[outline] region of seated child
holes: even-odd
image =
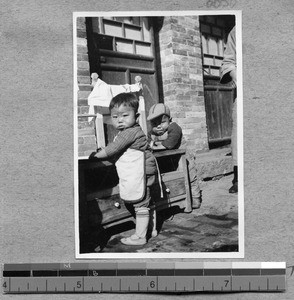
[[[94,152],[90,155],[89,159],[110,160],[114,160],[119,179],[119,190],[121,199],[127,204],[131,205],[134,209],[135,213],[136,223],[135,233],[129,237],[120,239],[122,243],[128,245],[144,245],[147,241],[146,236],[150,218],[149,213],[149,207],[151,198],[150,193],[150,188],[155,182],[157,171],[156,162],[149,145],[146,136],[137,122],[139,102],[135,94],[131,93],[120,93],[111,100],[109,107],[113,126],[118,130],[118,133],[112,142],[98,152]]]
[[[177,123],[173,122],[171,117],[170,110],[164,103],[159,103],[154,105],[150,108],[149,115],[146,119],[150,121],[152,129],[148,134],[148,140],[152,149],[156,151],[157,150],[185,148],[185,143],[184,139],[182,135],[182,129]],[[199,183],[197,179],[197,175],[195,159],[195,155],[191,152],[186,153],[189,167],[189,177],[191,185],[192,197],[192,208],[196,209],[200,207],[202,201],[201,196],[201,192],[199,187]]]

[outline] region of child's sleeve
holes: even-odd
[[[135,132],[132,130],[126,130],[119,133],[114,141],[108,144],[104,149],[108,157],[114,157],[124,152],[134,141],[135,136]]]
[[[168,129],[168,137],[167,139],[162,141],[162,145],[167,149],[171,150],[172,149],[176,149],[180,147],[182,136],[182,131],[181,127],[177,124],[175,123],[171,123]]]

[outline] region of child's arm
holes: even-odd
[[[168,149],[164,146],[163,146],[161,141],[157,141],[156,144],[154,141],[152,145],[151,143],[151,149],[154,150],[163,150]]]
[[[99,148],[97,152],[92,152],[90,156],[89,155],[89,159],[95,160],[99,159],[97,160],[105,160],[109,159],[109,158],[105,150],[106,149],[100,149],[99,151]]]
[[[167,139],[163,140],[162,143],[162,147],[166,147],[163,149],[169,149],[167,150],[175,149],[179,148],[182,138],[182,130],[180,126],[175,123],[171,123],[168,129],[168,135]]]
[[[134,141],[136,133],[136,129],[134,128],[132,129],[124,130],[117,135],[115,141],[109,143],[106,147],[101,149],[100,151],[94,152],[90,155],[89,159],[97,160],[115,160],[116,157],[124,152]]]

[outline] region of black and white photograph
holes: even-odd
[[[293,241],[294,223],[293,186],[294,170],[293,139],[294,117],[293,61],[294,27],[294,1],[214,0],[159,1],[129,0],[75,0],[1,1],[0,37],[1,43],[1,159],[2,175],[0,182],[1,208],[1,239],[2,291],[8,298],[35,299],[71,299],[75,298],[98,299],[158,299],[164,298],[206,299],[214,296],[218,299],[294,299],[294,262]]]
[[[240,11],[184,11],[148,12],[130,12],[73,12],[74,93],[75,237],[77,258],[244,258],[244,203],[243,180],[242,41],[242,23]]]

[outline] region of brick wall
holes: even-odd
[[[184,136],[187,142],[188,149],[194,152],[208,150],[208,144],[205,109],[203,83],[201,48],[201,42],[199,30],[199,20],[198,16],[179,16],[175,17],[165,17],[162,29],[159,34],[160,52],[162,75],[164,101],[170,108],[173,119],[176,122],[182,127]]]
[[[88,114],[89,110],[89,107],[87,103],[87,98],[90,93],[92,88],[90,84],[90,73],[88,55],[87,39],[86,30],[86,23],[84,17],[78,17],[77,20],[77,77],[79,90],[78,93],[78,115]],[[78,156],[86,156],[88,155],[97,148],[96,145],[95,134],[93,122],[89,122],[87,117],[80,117],[78,120]]]
[[[159,34],[161,64],[164,102],[170,107],[173,119],[176,122],[181,126],[189,149],[194,152],[208,150],[208,143],[204,100],[201,47],[198,16],[178,16],[176,17],[165,17],[163,26]],[[78,94],[78,115],[87,114],[89,109],[87,102],[87,98],[91,90],[86,29],[86,25],[85,18],[81,17],[77,19],[77,70],[79,91]],[[86,156],[96,149],[94,127],[92,122],[88,122],[88,118],[79,118],[78,129],[79,156]]]

